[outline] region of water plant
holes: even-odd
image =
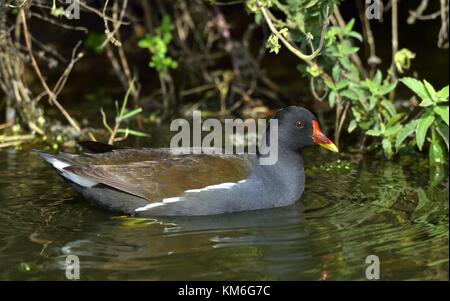
[[[272,32],[265,43],[270,53],[277,54],[283,45],[301,60],[297,68],[302,75],[310,78],[312,95],[319,101],[327,100],[330,108],[335,108],[335,139],[338,144],[342,130],[346,123],[348,134],[360,130],[360,148],[369,151],[381,150],[386,158],[391,159],[403,148],[410,146],[417,145],[419,151],[423,151],[428,143],[429,161],[431,165],[442,164],[448,161],[448,120],[448,85],[437,92],[430,83],[409,77],[399,78],[403,74],[407,72],[415,56],[409,49],[398,49],[398,38],[393,37],[393,52],[391,66],[383,72],[379,67],[380,60],[373,51],[374,41],[362,39],[364,35],[354,30],[355,19],[345,21],[339,11],[338,1],[319,0],[301,1],[294,0],[278,1],[255,1],[247,1],[247,7],[254,15],[258,23],[263,19]],[[400,81],[408,87],[422,100],[417,107],[412,100],[409,107],[402,107],[396,97]],[[362,42],[368,43],[371,53],[365,66],[359,54]],[[369,35],[370,28],[366,22],[365,37]],[[395,34],[396,23],[392,23]],[[276,17],[270,10],[277,11]],[[397,17],[395,10],[392,16]],[[446,150],[442,145],[447,145]]]

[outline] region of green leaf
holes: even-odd
[[[128,128],[124,129],[121,128],[120,130],[119,128],[117,132],[120,133],[127,135],[127,134],[129,135],[141,137],[149,137],[149,135],[143,132],[138,131],[129,129]]]
[[[123,121],[123,120],[131,118],[138,114],[142,112],[142,108],[138,108],[127,112],[121,116],[118,117],[119,121]]]
[[[304,4],[303,8],[305,9],[310,8],[317,5],[319,1],[320,0],[310,0],[308,1],[302,1],[304,2],[303,6]],[[271,1],[269,0],[269,2],[273,2]]]
[[[428,107],[434,104],[434,102],[431,98],[427,98],[423,100],[419,105],[419,106],[424,107]]]
[[[352,114],[357,123],[359,123],[360,122],[362,117],[361,114],[355,106],[351,106]]]
[[[448,101],[449,97],[449,87],[447,84],[447,86],[443,88],[439,91],[437,93],[438,102],[444,102]]]
[[[405,114],[403,113],[397,113],[393,115],[392,116],[388,121],[386,125],[387,128],[391,127],[399,121]]]
[[[424,100],[425,99],[429,98],[428,94],[425,87],[423,83],[413,78],[409,77],[405,77],[400,79],[400,81],[404,84],[422,99]]]
[[[387,136],[385,137],[396,135],[402,128],[401,124],[397,124],[393,126],[386,129],[385,133],[384,131],[384,136]]]
[[[373,126],[375,122],[372,120],[368,120],[370,121],[363,121],[359,122],[358,126],[362,129],[366,131],[370,129],[372,126],[373,128]],[[381,136],[381,131],[380,134]]]
[[[381,87],[381,88],[378,93],[383,96],[389,93],[395,89],[397,84],[398,83],[392,83],[386,86]]]
[[[324,82],[327,87],[332,90],[336,90],[336,85],[332,82],[328,80],[325,80]]]
[[[422,150],[424,142],[425,142],[426,135],[429,128],[433,123],[435,119],[434,115],[430,114],[424,114],[419,120],[418,127],[417,125],[416,131],[416,135],[417,145],[420,151],[421,150]]]
[[[397,136],[396,142],[395,145],[396,148],[399,149],[405,139],[412,134],[413,134],[416,129],[417,126],[419,121],[417,120],[413,120],[410,122],[401,129]]]
[[[357,52],[359,51],[359,47],[344,47],[342,50],[342,54],[346,56]]]
[[[381,136],[382,132],[378,129],[370,129],[372,130],[368,130],[366,133],[366,135],[373,136]]]
[[[430,97],[433,101],[433,102],[437,102],[437,93],[434,88],[428,81],[424,80],[424,82],[423,80],[426,90],[428,93]]]
[[[389,112],[391,116],[395,115],[397,113],[395,108],[392,102],[388,100],[383,100],[382,102],[381,100],[381,105]]]
[[[138,41],[138,47],[146,49],[150,48],[153,44],[152,42],[152,38],[150,36],[146,36],[146,37]]]
[[[356,121],[357,120],[353,119],[350,121],[347,131],[348,129],[348,133],[350,133],[354,131],[356,129],[357,125]]]
[[[338,90],[340,90],[345,88],[349,85],[349,81],[347,80],[343,80],[338,82],[337,81],[336,88]]]
[[[382,82],[382,74],[380,70],[377,70],[377,71],[374,78],[372,82],[377,86],[380,86]]]
[[[389,139],[383,139],[382,141],[382,145],[385,156],[389,159],[391,159],[393,154],[392,145]]]
[[[339,60],[343,67],[348,71],[352,71],[353,65],[354,67],[353,63],[351,63],[349,59],[347,59],[349,58],[345,56]]]
[[[446,124],[449,125],[449,108],[447,105],[446,107],[442,106],[438,106],[434,107],[434,112],[439,115]]]
[[[359,96],[358,95],[355,91],[349,90],[345,90],[339,93],[342,97],[346,97],[347,98],[355,101],[359,100]]]
[[[336,102],[336,96],[337,96],[335,91],[331,91],[328,98],[330,107],[333,108]]]
[[[376,106],[378,102],[378,98],[374,96],[370,96],[372,97],[369,97],[369,105],[368,109],[369,111],[373,110]]]
[[[447,147],[448,150],[449,148],[449,128],[447,124],[447,126],[442,122],[441,122],[436,126],[436,130],[441,137],[442,139],[445,143]]]
[[[349,31],[348,32],[352,31],[353,28],[355,23],[355,19],[353,18],[346,24],[345,29],[345,31]]]
[[[134,82],[132,81],[129,85],[129,86],[123,100],[122,106],[119,113],[119,118],[125,114],[125,111],[128,103],[129,97],[134,86]]]
[[[335,82],[339,81],[340,75],[341,70],[339,65],[337,64],[333,67],[332,72],[332,76]]]
[[[363,37],[360,33],[352,31],[350,32],[349,32],[346,34],[350,37],[352,37],[356,39],[361,42],[363,41]]]
[[[429,155],[430,165],[444,164],[445,162],[445,157],[443,149],[438,140],[432,140],[432,142],[430,146]]]
[[[295,19],[298,27],[302,32],[305,32],[305,15],[301,12],[299,12],[296,17]],[[247,4],[249,2],[248,0]]]

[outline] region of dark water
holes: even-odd
[[[65,279],[65,257],[70,254],[80,256],[82,280],[101,280],[137,279],[156,280],[191,279],[199,280],[220,279],[254,279],[267,280],[294,279],[317,280],[365,279],[366,259],[367,255],[378,255],[381,266],[381,279],[428,279],[449,280],[448,174],[443,174],[440,184],[430,183],[430,175],[425,159],[414,157],[404,158],[399,162],[386,162],[373,158],[363,158],[356,155],[333,155],[312,149],[305,154],[307,181],[305,194],[297,205],[284,208],[211,217],[154,220],[116,216],[96,209],[75,193],[45,164],[34,153],[0,150],[0,279],[21,279],[26,280]]]

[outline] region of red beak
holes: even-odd
[[[312,120],[313,128],[313,134],[312,136],[314,143],[333,152],[338,152],[338,149],[334,143],[327,137],[322,133],[316,120]]]

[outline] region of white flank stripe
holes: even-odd
[[[166,204],[168,203],[172,203],[181,201],[181,198],[179,197],[173,197],[171,198],[166,198],[161,201],[164,201],[162,202]]]
[[[156,202],[158,203],[152,203],[142,207],[140,207],[134,210],[137,211],[143,211],[156,207],[160,206],[165,205],[165,204],[161,202]]]
[[[205,191],[209,191],[219,189],[229,189],[234,186],[238,184],[236,183],[222,183],[220,184],[207,186],[201,189],[193,189],[185,191],[185,193],[193,193]],[[239,183],[241,183],[240,181]]]
[[[166,198],[161,201],[163,202],[158,202],[152,203],[142,207],[135,209],[135,211],[144,211],[157,207],[164,205],[181,201],[181,198],[179,197],[173,197],[171,198]]]
[[[184,197],[173,197],[169,198],[165,198],[160,202],[152,203],[134,210],[138,212],[143,211],[144,211],[157,207],[169,204],[178,202],[183,201]],[[205,191],[210,191],[220,189],[229,189],[239,183],[243,183],[247,181],[246,180],[242,180],[237,183],[222,183],[220,184],[207,186],[201,189],[193,189],[185,191],[185,193],[193,193]]]

